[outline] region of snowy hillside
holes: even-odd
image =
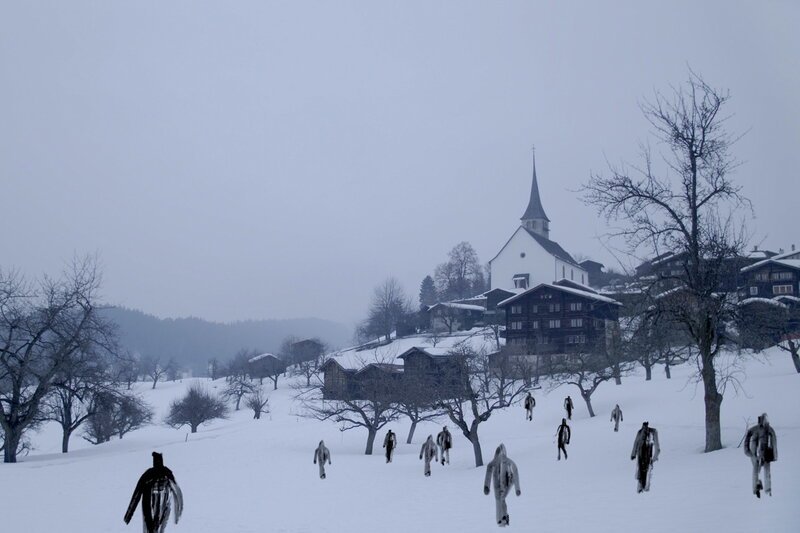
[[[4,531],[44,533],[141,531],[140,513],[127,528],[121,520],[138,477],[151,463],[150,451],[160,450],[184,491],[185,511],[180,525],[169,524],[167,532],[395,532],[424,531],[473,533],[495,531],[493,499],[482,494],[484,469],[475,469],[469,443],[456,431],[451,466],[434,465],[432,477],[425,479],[418,449],[426,436],[439,430],[438,423],[418,426],[414,445],[404,445],[407,421],[392,423],[401,443],[393,463],[386,465],[378,447],[375,456],[364,456],[365,431],[340,432],[334,424],[300,418],[285,379],[277,392],[270,391],[271,414],[257,422],[245,409],[192,435],[157,424],[98,447],[73,438],[74,451],[62,456],[58,428],[49,425],[32,437],[36,450],[17,464],[0,464],[0,511]],[[671,381],[655,370],[653,382],[645,382],[642,375],[627,377],[622,386],[603,384],[592,401],[598,416],[590,420],[576,390],[563,388],[549,394],[538,390],[533,422],[525,422],[521,405],[495,415],[479,429],[486,459],[502,441],[519,467],[522,495],[508,500],[513,531],[792,532],[800,530],[800,387],[788,356],[777,350],[746,363],[745,391],[736,396],[729,389],[723,403],[723,451],[703,455],[702,391],[687,382],[690,366],[676,368]],[[737,447],[748,417],[752,420],[766,410],[778,434],[778,462],[773,465],[773,497],[754,498],[750,490],[750,462]],[[629,459],[634,434],[645,419],[659,430],[662,450],[654,469],[651,493],[635,494],[634,463]],[[567,393],[577,400],[568,461],[557,461],[554,433],[562,416],[561,401]],[[154,391],[140,383],[142,395],[157,408],[157,419],[162,421],[169,401],[181,395],[190,382],[163,383]],[[320,480],[311,456],[320,438],[330,447],[333,462],[326,480]],[[607,419],[615,402],[621,405],[625,417],[618,434]]]

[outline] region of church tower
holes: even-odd
[[[535,164],[535,150],[533,156],[533,168],[532,183],[529,203],[521,219],[521,225],[528,230],[549,240],[549,219],[545,213],[541,203],[537,180]]]

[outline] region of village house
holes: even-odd
[[[542,283],[500,303],[500,307],[506,308],[506,343],[510,350],[530,357],[532,365],[539,368],[542,360],[548,361],[554,356],[565,356],[571,353],[604,348],[618,331],[619,310],[623,304],[588,287],[566,280],[560,280],[554,283]]]

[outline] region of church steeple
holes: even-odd
[[[533,166],[532,183],[529,203],[521,219],[522,226],[531,231],[549,240],[549,220],[542,206],[538,188],[535,164],[535,148],[533,151]]]

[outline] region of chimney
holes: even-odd
[[[792,244],[791,247],[792,252],[796,251],[795,250],[795,244]]]
[[[755,252],[758,251],[758,245],[754,245],[753,251]]]
[[[781,254],[785,253],[784,252],[784,249],[783,248],[779,248],[779,249],[778,253]]]

